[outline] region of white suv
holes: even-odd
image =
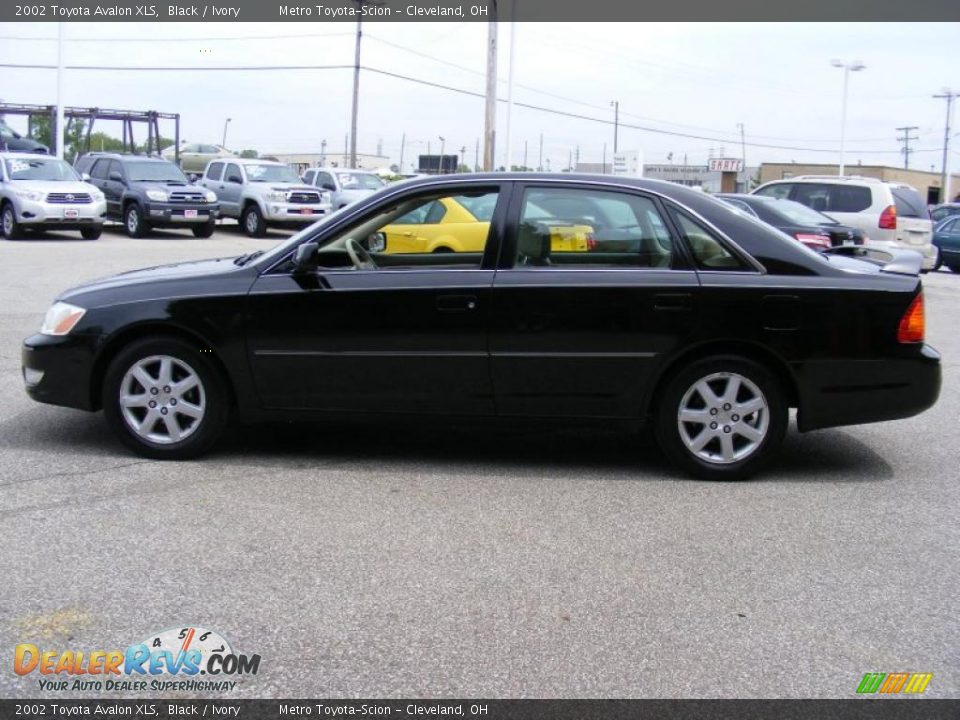
[[[919,193],[912,186],[859,176],[800,176],[767,183],[754,190],[753,194],[793,200],[826,214],[840,223],[858,228],[864,232],[869,244],[918,251],[923,257],[923,270],[931,270],[936,265],[937,251],[932,242],[933,224],[925,203]]]

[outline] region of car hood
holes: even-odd
[[[168,192],[172,189],[186,189],[191,187],[190,183],[186,182],[173,181],[169,182],[151,181],[131,181],[130,187],[145,191],[150,190],[160,190]]]
[[[21,188],[44,193],[58,193],[91,194],[99,191],[96,187],[88,183],[79,181],[60,181],[38,180],[15,180],[10,185],[15,188]]]
[[[159,298],[165,295],[164,287],[176,285],[181,291],[183,281],[209,280],[242,269],[233,263],[234,257],[228,257],[156,266],[134,270],[90,281],[65,291],[58,299],[69,302],[77,302],[80,306],[90,308],[117,301],[118,291],[129,290],[129,294],[124,293],[128,300]],[[99,296],[103,294],[103,301]]]

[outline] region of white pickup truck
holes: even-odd
[[[304,184],[289,165],[275,161],[236,158],[210,161],[199,183],[217,195],[221,216],[236,218],[245,232],[252,237],[264,237],[269,226],[300,227],[308,225],[332,212],[330,194]]]

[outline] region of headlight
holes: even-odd
[[[211,191],[207,191],[205,196],[208,203],[211,203],[216,202],[217,198],[216,194]]]
[[[286,194],[283,192],[270,192],[265,195],[266,200],[273,202],[282,202],[286,201]]]
[[[320,195],[322,204],[327,204],[332,203],[332,194],[329,192],[322,192]]]
[[[41,328],[41,334],[60,336],[68,334],[78,323],[85,313],[85,309],[64,302],[56,302],[47,312]]]
[[[90,193],[91,197],[94,202],[99,202],[105,200],[105,195],[101,192],[95,191]]]
[[[166,202],[168,199],[168,195],[165,191],[159,190],[147,190],[146,194],[149,199],[160,202]]]
[[[41,201],[45,198],[45,193],[38,191],[23,189],[13,189],[14,194],[23,199],[34,201]]]

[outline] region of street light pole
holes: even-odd
[[[943,203],[950,201],[949,192],[949,177],[948,170],[950,130],[952,117],[952,109],[953,101],[958,94],[947,88],[944,88],[942,94],[932,96],[937,99],[945,99],[947,103],[942,166],[941,179],[941,196],[940,201]]]
[[[610,105],[614,108],[614,128],[613,151],[615,155],[618,151],[618,135],[619,113],[619,101],[611,101]]]
[[[840,146],[839,176],[843,176],[845,169],[845,132],[847,108],[848,81],[849,73],[862,70],[866,67],[861,61],[846,62],[835,59],[830,62],[833,67],[842,68],[844,72],[841,127]]]
[[[226,142],[228,125],[232,119],[228,117],[225,121],[222,139],[221,147],[226,148]]]
[[[63,52],[64,42],[64,22],[58,22],[57,49],[57,65],[56,88],[57,105],[55,125],[51,134],[51,142],[54,143],[56,157],[60,159],[64,158],[65,135],[64,130],[64,106],[62,94],[64,67],[64,56]]]
[[[441,143],[439,171],[440,174],[445,174],[445,163],[444,159],[445,145],[445,137],[441,136],[438,136]]]

